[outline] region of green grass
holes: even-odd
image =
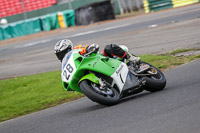
[[[11,78],[12,79],[0,80],[0,121],[4,121],[13,118],[30,113],[44,109],[50,107],[69,101],[82,97],[84,95],[77,92],[66,92],[63,88],[61,82],[60,75],[60,71],[54,71],[56,72],[51,72],[40,74],[28,76]],[[182,57],[175,57],[171,55],[180,51],[179,49],[178,51],[174,51],[168,54],[160,55],[144,55],[140,56],[142,60],[154,65],[162,70],[165,70],[173,67],[179,65],[189,62],[197,58],[200,58],[200,55],[196,56]]]
[[[195,51],[200,50],[199,48],[191,48],[189,49],[177,49],[169,53],[169,54],[174,55],[174,54],[186,52],[191,51]]]
[[[78,98],[83,96],[82,94],[75,92],[66,92],[62,87],[61,81],[60,78],[60,71],[55,71],[57,72],[51,72],[35,75],[23,77],[18,77],[10,79],[0,81],[0,121],[2,121],[19,116],[26,114],[46,108],[57,105],[58,104]]]
[[[142,60],[143,61],[148,62],[153,65],[162,70],[165,70],[179,65],[184,64],[193,60],[199,58],[199,56],[195,56],[181,57],[177,57],[167,54],[163,55],[142,55],[140,56]]]

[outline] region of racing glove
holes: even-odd
[[[94,53],[97,53],[99,49],[99,45],[97,44],[92,44],[86,48],[86,52],[88,53],[89,52],[94,51]]]

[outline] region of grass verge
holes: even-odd
[[[1,80],[0,83],[0,121],[2,121],[17,117],[23,115],[50,107],[69,101],[82,97],[83,95],[77,92],[66,92],[62,87],[61,81],[60,78],[60,71],[54,71],[56,72],[51,72],[40,74],[22,77],[17,77],[5,80]]]
[[[3,121],[20,116],[44,109],[50,107],[69,101],[83,97],[83,94],[75,92],[65,92],[61,84],[60,71],[54,71],[56,72],[51,72],[40,74],[28,76],[21,77],[17,77],[0,81],[0,121]],[[178,53],[181,51],[189,51],[187,50],[177,50],[171,52],[167,54],[159,55],[144,55],[140,56],[142,60],[148,62],[162,70],[164,70],[183,64],[191,61],[195,59],[200,58],[200,55],[184,57],[185,56],[179,57],[172,56],[176,53]]]

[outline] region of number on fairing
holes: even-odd
[[[72,73],[73,71],[73,67],[69,64],[67,64],[66,68],[68,71],[68,72]]]
[[[70,74],[73,72],[73,67],[69,64],[66,65],[66,70],[64,70],[63,74],[66,77],[67,80],[69,80],[70,77]],[[66,71],[67,70],[67,71]]]

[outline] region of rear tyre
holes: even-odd
[[[105,92],[105,90],[101,90],[99,86],[99,85],[96,84],[88,80],[83,80],[82,82],[81,80],[80,87],[81,91],[90,99],[93,101],[103,105],[109,106],[117,104],[119,102],[120,96],[117,90],[113,88],[107,88]]]
[[[144,77],[144,78],[146,81],[145,90],[152,92],[154,92],[159,91],[164,89],[166,85],[166,79],[163,73],[158,69],[152,65],[149,64],[145,62],[142,62],[142,64],[147,64],[149,65],[157,71],[157,74],[149,76]]]

